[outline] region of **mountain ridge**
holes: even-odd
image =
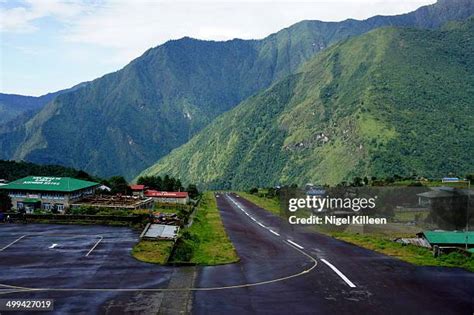
[[[20,116],[28,113],[33,115],[48,103],[52,101],[56,96],[73,91],[86,85],[88,82],[83,82],[72,87],[54,92],[52,92],[39,96],[32,96],[8,93],[0,93],[0,126],[8,123],[14,120]]]
[[[75,91],[58,96],[38,113],[20,125],[4,128],[0,132],[0,158],[31,161],[38,164],[51,163],[83,169],[91,173],[108,177],[119,173],[131,178],[180,145],[184,144],[195,134],[210,123],[217,116],[229,110],[247,98],[297,70],[302,64],[316,54],[337,42],[379,26],[397,23],[405,26],[440,27],[442,21],[464,19],[468,13],[474,13],[474,2],[467,0],[456,0],[448,3],[453,9],[446,10],[446,2],[421,8],[411,13],[393,17],[375,17],[366,21],[326,22],[302,22],[270,35],[262,40],[232,40],[224,42],[209,42],[187,38],[171,41],[149,50],[120,70],[103,76]]]
[[[190,141],[159,161],[140,175],[170,174],[213,189],[243,189],[248,187],[310,182],[334,185],[357,176],[410,176],[415,175],[441,177],[450,173],[465,174],[474,170],[472,159],[474,112],[474,46],[471,34],[474,30],[474,18],[455,28],[436,31],[389,27],[381,28],[334,45],[304,64],[300,73],[290,76],[220,116]]]

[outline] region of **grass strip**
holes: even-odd
[[[160,264],[165,264],[167,263],[173,247],[174,241],[158,241],[142,240],[134,246],[132,250],[132,256],[138,260],[149,263]]]
[[[227,235],[221,219],[213,192],[205,192],[200,202],[192,225],[188,229],[184,230],[181,237],[178,241],[172,261],[178,263],[183,262],[187,262],[200,265],[216,265],[232,263],[239,261],[239,258],[231,241]]]
[[[458,252],[452,252],[448,254],[443,254],[436,258],[433,255],[431,250],[426,248],[410,245],[403,245],[392,240],[397,237],[404,237],[408,236],[404,234],[396,235],[383,235],[368,233],[360,234],[354,233],[329,231],[322,226],[317,229],[317,232],[322,233],[340,240],[393,257],[420,266],[461,267],[474,273],[474,255],[466,256]],[[239,192],[240,195],[262,208],[276,215],[281,216],[279,200],[275,198],[267,198],[243,192]]]
[[[248,192],[239,192],[236,194],[238,194],[248,200],[260,207],[278,216],[280,216],[281,212],[281,208],[279,199],[277,198],[271,198],[261,197],[257,195],[246,193]]]

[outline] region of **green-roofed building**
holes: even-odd
[[[62,213],[69,208],[70,204],[88,196],[94,195],[96,189],[99,185],[98,183],[87,181],[66,177],[54,177],[30,176],[12,182],[0,187],[0,190],[6,190],[11,198],[15,210],[25,210],[28,214],[36,209],[50,210],[55,210]]]
[[[469,250],[474,252],[474,231],[467,231],[469,232],[461,231],[425,231],[417,235],[425,238],[429,242],[431,246],[437,245],[441,247],[458,247],[463,248],[467,247]]]

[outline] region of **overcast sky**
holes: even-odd
[[[213,2],[196,0],[157,0],[153,1],[85,0],[62,1],[58,0],[0,0],[0,92],[28,95],[39,95],[70,87],[78,83],[90,80],[119,69],[151,47],[157,46],[169,40],[188,36],[201,39],[223,40],[236,38],[259,39],[290,25],[305,19],[329,21],[340,21],[348,18],[363,19],[376,15],[391,15],[409,12],[423,5],[432,4],[435,0],[319,0],[308,1],[222,0]]]

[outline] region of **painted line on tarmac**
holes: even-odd
[[[0,253],[1,252],[13,245],[19,241],[27,236],[28,235],[24,235],[20,237],[6,246],[0,249]]]
[[[103,238],[101,235],[100,238],[90,250],[85,256],[86,257],[88,257],[90,255],[103,239]]]
[[[271,229],[269,229],[270,232],[277,236],[279,236],[281,235]]]
[[[330,267],[349,287],[354,288],[357,286],[352,282],[340,271],[333,265],[326,260],[325,259],[321,259],[321,261]],[[303,251],[304,247],[300,245],[289,239],[286,241],[301,251],[302,249]],[[250,218],[253,220],[261,226],[268,229],[269,231],[277,236],[281,235],[277,233],[269,228],[265,227],[264,225],[257,221],[252,217]],[[236,204],[237,204],[230,196],[229,198]],[[318,249],[314,249],[318,252],[322,251]]]
[[[345,281],[348,286],[349,284],[349,287],[354,288],[357,286],[349,280],[346,276],[333,265],[326,260],[325,259],[321,259],[321,261],[330,267],[341,279]]]
[[[307,274],[317,267],[318,261],[313,257],[294,245],[284,242],[286,244],[307,258],[312,262],[312,266],[298,273],[283,277],[280,278],[253,283],[233,285],[229,286],[211,287],[177,288],[99,288],[31,288],[21,287],[4,284],[0,284],[0,287],[2,287],[13,290],[18,290],[22,292],[26,291],[29,292],[175,292],[179,291],[183,292],[190,291],[210,291],[243,288],[258,286],[279,282],[298,277]],[[271,230],[269,230],[275,234],[279,234]],[[12,291],[5,294],[12,293],[16,291]]]
[[[247,212],[235,201],[230,197],[229,197],[232,202],[242,211],[248,216],[255,222],[262,227],[268,230],[273,234],[277,236],[279,236],[281,235],[277,233],[254,218]],[[300,248],[303,249],[303,247]],[[298,244],[297,246],[299,246]]]
[[[300,249],[304,249],[304,247],[288,239],[287,238],[287,242],[288,242],[293,245],[299,248]]]
[[[227,286],[213,287],[175,288],[34,288],[20,287],[3,284],[0,284],[0,287],[5,287],[9,289],[15,289],[19,291],[12,291],[5,294],[16,292],[170,292],[203,291],[211,291],[244,288],[252,287],[270,284],[302,276],[312,271],[318,264],[317,260],[303,251],[289,244],[286,244],[309,259],[313,263],[310,268],[304,270],[298,273],[283,277],[280,278],[252,283]]]

